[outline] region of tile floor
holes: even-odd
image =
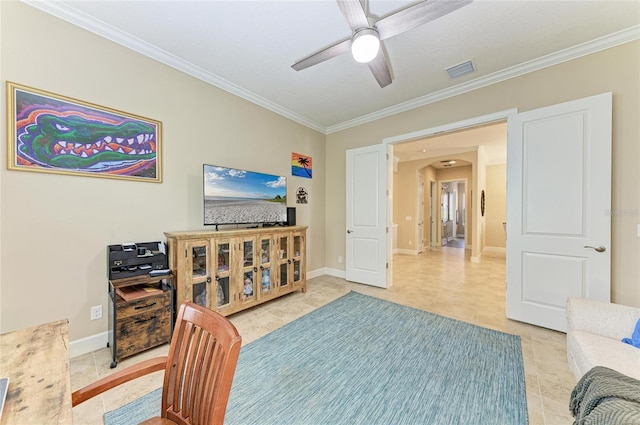
[[[348,282],[343,279],[325,275],[309,280],[307,293],[297,292],[230,317],[243,337],[243,345],[269,332],[352,290],[471,323],[521,336],[530,424],[562,425],[573,423],[568,408],[569,397],[575,381],[566,364],[565,334],[505,319],[505,259],[498,257],[484,257],[481,264],[470,263],[469,250],[443,247],[417,255],[395,255],[393,261],[394,285],[387,290]],[[158,372],[95,397],[74,409],[74,424],[103,424],[103,414],[162,385],[162,373]],[[125,366],[153,356],[167,354],[168,344],[121,361],[116,369],[110,369],[110,351],[106,348],[71,359],[71,382],[74,390]]]

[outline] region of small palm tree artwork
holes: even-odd
[[[307,178],[312,178],[312,159],[311,157],[295,153],[292,153],[292,175],[295,176]]]

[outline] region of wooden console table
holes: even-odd
[[[0,335],[0,377],[9,377],[9,386],[0,424],[72,424],[71,390],[69,360],[68,321],[62,320]]]

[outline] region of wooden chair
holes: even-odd
[[[162,393],[162,409],[159,417],[146,420],[143,424],[223,425],[225,413],[241,345],[241,338],[233,324],[226,318],[213,311],[185,301],[179,309],[168,355],[144,361],[103,378],[72,393],[72,405],[75,406],[105,391],[144,375],[165,369]]]

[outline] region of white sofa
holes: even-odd
[[[604,366],[640,380],[640,349],[620,341],[624,338],[630,338],[637,322],[640,317],[640,309],[623,305],[579,298],[569,298],[566,305],[567,323],[567,354],[569,366],[577,381],[594,366]]]

